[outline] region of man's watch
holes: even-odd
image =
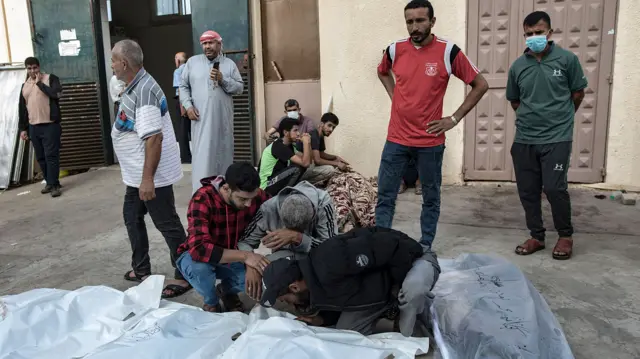
[[[455,126],[456,125],[457,125],[459,121],[454,115],[451,115],[450,117],[452,120]]]

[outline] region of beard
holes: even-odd
[[[419,44],[421,43],[430,36],[431,33],[430,30],[428,30],[424,32],[414,32],[410,35],[413,42],[417,44]]]

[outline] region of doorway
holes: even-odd
[[[174,60],[175,54],[179,52],[185,52],[188,57],[194,55],[191,12],[191,2],[187,0],[106,0],[105,9],[108,21],[108,32],[103,32],[104,45],[109,51],[105,51],[105,59],[107,75],[107,79],[111,79],[110,59],[110,49],[119,41],[125,39],[135,40],[141,47],[144,53],[144,67],[151,74],[161,87],[166,96],[174,126],[174,131],[178,132],[177,126],[179,118],[175,114],[178,102],[173,84],[173,73],[176,68]]]

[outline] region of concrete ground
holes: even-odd
[[[555,261],[550,257],[556,234],[549,232],[549,248],[530,257],[516,256],[513,252],[516,245],[527,237],[522,209],[513,185],[492,185],[444,187],[442,193],[442,214],[434,247],[440,257],[449,258],[467,252],[498,254],[516,263],[545,297],[563,327],[576,358],[585,359],[598,358],[637,359],[640,355],[640,209],[594,198],[595,190],[572,189],[573,213],[576,230],[574,258],[568,261]],[[62,179],[64,195],[56,199],[40,194],[41,185],[36,184],[0,193],[0,296],[46,287],[74,290],[85,285],[106,285],[122,290],[132,285],[121,277],[130,267],[130,249],[122,218],[122,204],[124,191],[117,166]],[[417,238],[419,234],[420,199],[410,190],[400,196],[397,208],[395,227]],[[166,245],[149,220],[153,273],[168,275],[172,273]],[[175,188],[178,211],[186,224],[186,210],[190,196],[190,173],[185,173],[185,178]],[[200,297],[192,291],[178,301],[198,306],[202,304]],[[545,203],[546,223],[551,224],[549,209]]]

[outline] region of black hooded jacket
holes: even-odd
[[[392,299],[392,289],[394,285],[401,286],[414,261],[423,256],[423,248],[419,243],[402,232],[383,228],[365,228],[354,230],[342,235],[331,238],[326,241],[310,252],[309,256],[299,261],[300,269],[310,292],[311,305],[320,310],[337,311],[360,311],[380,306]]]

